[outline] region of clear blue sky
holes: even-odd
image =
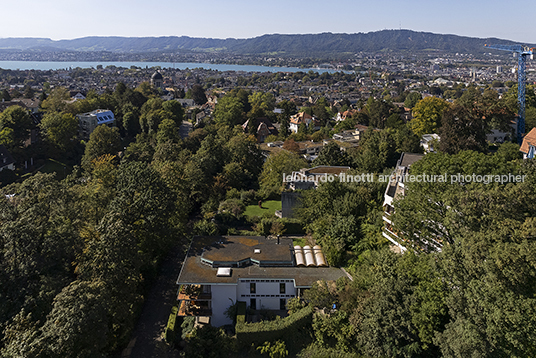
[[[487,0],[452,0],[448,1],[420,0],[271,0],[267,1],[251,0],[94,0],[90,1],[62,0],[12,0],[2,5],[2,20],[0,24],[0,37],[40,37],[57,39],[70,39],[89,36],[119,36],[134,37],[157,36],[182,36],[220,38],[248,38],[268,34],[296,34],[330,32],[337,33],[357,33],[399,28],[428,32],[476,37],[494,37],[535,44],[536,38],[532,17],[536,14],[536,1],[522,0],[507,1]]]

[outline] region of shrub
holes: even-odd
[[[187,316],[189,317],[184,317],[183,321],[181,325],[182,335],[182,339],[184,339],[193,331],[195,324],[195,317],[191,316]]]
[[[165,338],[166,342],[170,343],[174,343],[176,339],[176,322],[178,310],[178,306],[176,305],[172,307],[171,312],[169,316],[167,325],[165,331]]]
[[[250,205],[256,202],[257,196],[255,191],[254,190],[251,190],[247,191],[241,191],[240,196],[240,200],[246,205]]]
[[[283,319],[253,323],[248,323],[237,321],[236,328],[236,332],[238,344],[242,347],[249,347],[253,344],[260,345],[267,341],[274,341],[281,340],[286,341],[295,336],[298,331],[310,328],[312,323],[312,307],[308,306]]]
[[[245,323],[246,315],[246,302],[240,301],[238,302],[237,303],[237,308],[236,323]]]

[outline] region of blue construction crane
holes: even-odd
[[[528,56],[533,57],[533,52],[534,48],[530,48],[526,46],[518,45],[489,45],[485,44],[484,46],[488,48],[513,52],[518,58],[518,103],[519,107],[518,111],[517,130],[517,140],[519,144],[521,144],[525,133],[525,102],[526,80],[526,61]]]

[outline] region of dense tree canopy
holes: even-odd
[[[76,136],[78,129],[78,119],[71,114],[67,113],[62,114],[60,113],[52,112],[46,114],[42,119],[39,125],[44,138],[52,145],[61,150],[66,150],[70,145],[72,139]]]
[[[30,115],[28,111],[19,106],[10,106],[1,113],[0,114],[0,143],[9,148],[19,147],[29,136],[29,131],[33,125]]]
[[[284,111],[276,116],[274,94],[237,88],[220,97],[212,118],[206,120],[186,138],[180,138],[178,128],[186,115],[178,102],[161,100],[147,82],[134,89],[120,83],[114,91],[89,92],[86,100],[66,103],[67,90],[57,87],[43,104],[44,116],[39,126],[44,142],[27,151],[52,153],[73,163],[72,173],[64,178],[50,174],[32,174],[2,189],[0,208],[0,355],[7,357],[94,357],[116,355],[127,345],[149,285],[157,277],[159,264],[171,247],[184,248],[190,234],[277,235],[293,230],[307,235],[297,241],[321,245],[329,265],[344,267],[353,279],[342,278],[335,282],[318,282],[299,299],[289,301],[290,315],[306,307],[313,316],[291,336],[252,346],[236,354],[238,340],[218,328],[204,327],[185,334],[184,356],[262,355],[312,357],[523,357],[536,355],[535,247],[536,209],[534,162],[520,160],[518,145],[506,142],[493,154],[486,154],[485,134],[490,128],[501,129],[513,118],[512,92],[500,100],[495,90],[458,86],[436,90],[457,100],[451,105],[436,98],[421,99],[411,93],[404,99],[415,104],[416,123],[403,124],[398,109],[391,104],[387,90],[384,99],[371,98],[359,102],[360,111],[335,129],[353,129],[358,122],[373,126],[362,135],[358,147],[342,149],[334,140],[324,147],[312,165],[346,165],[352,168],[345,174],[364,180],[325,182],[314,189],[301,191],[294,219],[278,219],[245,214],[259,200],[280,198],[283,188],[283,176],[311,165],[298,153],[296,140],[323,140],[332,136],[331,119],[336,110],[353,106],[349,101],[333,106],[322,96],[301,108],[324,121],[325,126],[315,133],[304,127],[287,139],[288,118],[299,109],[293,101],[283,101],[276,105]],[[410,174],[446,175],[446,182],[409,182],[404,185],[405,196],[397,198],[391,222],[409,250],[403,255],[393,253],[381,232],[385,181],[402,152],[419,152],[419,135],[435,131],[441,133],[442,152],[428,154],[412,165]],[[23,152],[21,145],[33,124],[27,111],[12,106],[0,115],[0,139]],[[117,128],[98,126],[86,144],[77,139],[75,114],[99,108],[111,109],[117,117]],[[264,116],[281,123],[283,148],[269,148],[264,154],[244,122]],[[310,73],[288,74],[307,82],[344,79],[343,75]],[[499,183],[492,179],[506,174],[525,178],[518,182]],[[77,154],[85,144],[85,155]]]
[[[410,123],[411,128],[416,135],[420,137],[424,134],[437,133],[438,128],[441,126],[441,120],[444,111],[448,108],[449,104],[445,100],[435,97],[426,97],[415,104],[412,112],[413,118]]]
[[[82,159],[82,165],[88,169],[92,161],[100,156],[107,154],[116,155],[121,149],[121,141],[118,129],[116,127],[112,128],[105,125],[98,125],[91,134],[85,150],[84,156]]]

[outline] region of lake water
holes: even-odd
[[[99,64],[104,67],[113,66],[127,68],[134,66],[142,68],[148,68],[160,66],[162,68],[173,68],[181,70],[199,68],[221,71],[267,72],[307,72],[310,70],[320,73],[326,72],[333,73],[338,71],[332,69],[318,68],[307,69],[291,67],[274,67],[250,65],[215,64],[203,63],[181,63],[159,62],[77,62],[29,61],[0,61],[0,68],[12,70],[59,70],[73,68],[96,68]]]

